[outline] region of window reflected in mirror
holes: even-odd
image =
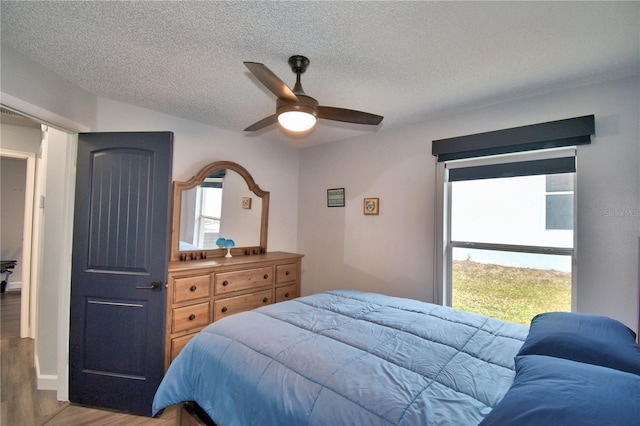
[[[203,183],[190,189],[182,191],[180,234],[179,251],[202,250],[216,249],[216,239],[221,238],[233,239],[238,246],[255,246],[260,244],[261,201],[259,198],[249,205],[249,209],[244,199],[257,198],[248,188],[244,178],[234,171],[226,169],[219,169],[214,171],[206,177]]]

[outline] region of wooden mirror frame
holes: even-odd
[[[261,189],[255,182],[250,173],[243,167],[235,162],[227,161],[219,161],[208,164],[196,175],[187,181],[173,181],[173,206],[171,228],[171,251],[170,260],[191,260],[222,257],[226,254],[226,249],[207,249],[184,251],[179,250],[182,191],[191,189],[203,183],[208,175],[218,169],[224,169],[233,170],[243,177],[248,186],[249,190],[262,199],[262,204],[260,234],[260,246],[235,247],[230,250],[232,255],[243,255],[265,253],[267,249],[269,203],[270,193]]]

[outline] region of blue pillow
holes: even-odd
[[[479,426],[498,425],[502,426],[577,425],[628,425],[637,424],[640,419],[640,376],[604,367],[551,357],[534,355],[516,357],[516,376],[513,384],[499,403],[483,420]]]
[[[635,343],[636,334],[623,324],[608,317],[578,313],[556,312],[551,312],[538,315],[532,319],[529,334],[517,355],[545,355],[608,367],[640,375],[640,347]]]

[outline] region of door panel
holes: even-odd
[[[151,232],[150,227],[151,211],[149,185],[152,175],[153,152],[130,149],[108,150],[94,153],[91,160],[93,166],[89,205],[90,211],[89,258],[88,267],[97,270],[116,270],[122,273],[148,273],[149,269]],[[109,210],[104,209],[109,205]]]
[[[124,375],[144,381],[144,352],[146,345],[144,332],[144,327],[131,327],[130,324],[144,324],[148,313],[148,303],[132,303],[128,301],[108,300],[93,298],[87,298],[86,313],[84,370],[96,374],[120,376]],[[110,342],[110,346],[85,344],[90,340]],[[125,352],[120,349],[124,347],[129,349]]]
[[[153,396],[163,376],[163,360],[167,267],[168,258],[172,144],[172,134],[168,132],[143,133],[97,133],[79,134],[72,269],[70,344],[70,400],[75,403],[150,416]]]

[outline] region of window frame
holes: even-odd
[[[452,280],[453,248],[481,249],[498,251],[571,256],[571,310],[575,311],[576,307],[577,245],[577,150],[575,146],[567,147],[510,154],[504,154],[484,157],[438,162],[436,166],[435,190],[436,196],[435,253],[434,279],[436,284],[434,288],[434,301],[444,306],[452,306]],[[575,172],[573,176],[573,248],[545,246],[538,246],[455,241],[451,240],[451,221],[452,183],[449,179],[449,172],[453,169],[458,168],[513,163],[566,157],[571,155],[575,160]]]

